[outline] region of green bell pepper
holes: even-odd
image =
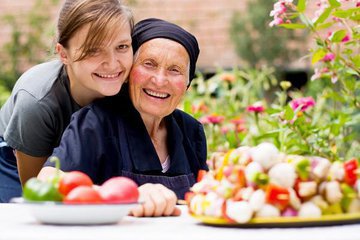
[[[59,192],[56,186],[56,185],[53,184],[49,182],[44,182],[36,178],[30,178],[26,183],[23,190],[23,198],[29,201],[62,201],[63,197]]]

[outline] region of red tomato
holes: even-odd
[[[64,174],[61,178],[59,182],[59,192],[66,196],[71,190],[79,186],[91,186],[94,184],[93,183],[89,176],[86,175],[86,174],[79,171],[72,171]]]
[[[70,204],[68,203],[75,204],[85,204],[89,203],[94,204],[102,203],[104,202],[101,197],[98,191],[93,188],[89,186],[78,186],[69,192],[65,197],[63,201],[66,204]]]
[[[133,203],[138,201],[139,193],[137,184],[132,180],[126,177],[120,177],[122,176],[118,177],[115,177],[111,178],[102,184],[99,189],[99,192],[104,201],[108,203]]]
[[[267,186],[266,193],[266,202],[271,204],[274,205],[280,209],[283,209],[288,206],[288,205],[290,201],[290,195],[289,191],[285,188],[279,186],[273,185],[275,184],[270,184]]]

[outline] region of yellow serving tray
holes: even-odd
[[[331,215],[326,215],[319,217],[283,217],[261,218],[254,218],[250,220],[251,221],[243,224],[239,223],[231,222],[226,219],[222,218],[200,215],[190,214],[191,216],[198,220],[202,223],[207,225],[229,227],[241,227],[245,228],[254,227],[303,227],[322,226],[326,226],[347,224],[351,224],[360,223],[360,213],[335,214]]]

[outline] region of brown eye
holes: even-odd
[[[118,45],[117,48],[118,50],[125,51],[130,48],[130,45],[124,44],[120,44],[122,45]]]
[[[99,54],[101,50],[98,48],[94,48],[87,50],[87,55],[90,56],[95,56]]]

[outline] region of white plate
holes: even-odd
[[[131,209],[138,203],[124,204],[64,204],[60,202],[32,202],[26,201],[21,198],[12,200],[12,202],[24,204],[26,205],[31,213],[35,218],[38,221],[45,224],[76,225],[83,225],[106,224],[113,224],[117,223],[125,216],[129,213]]]

